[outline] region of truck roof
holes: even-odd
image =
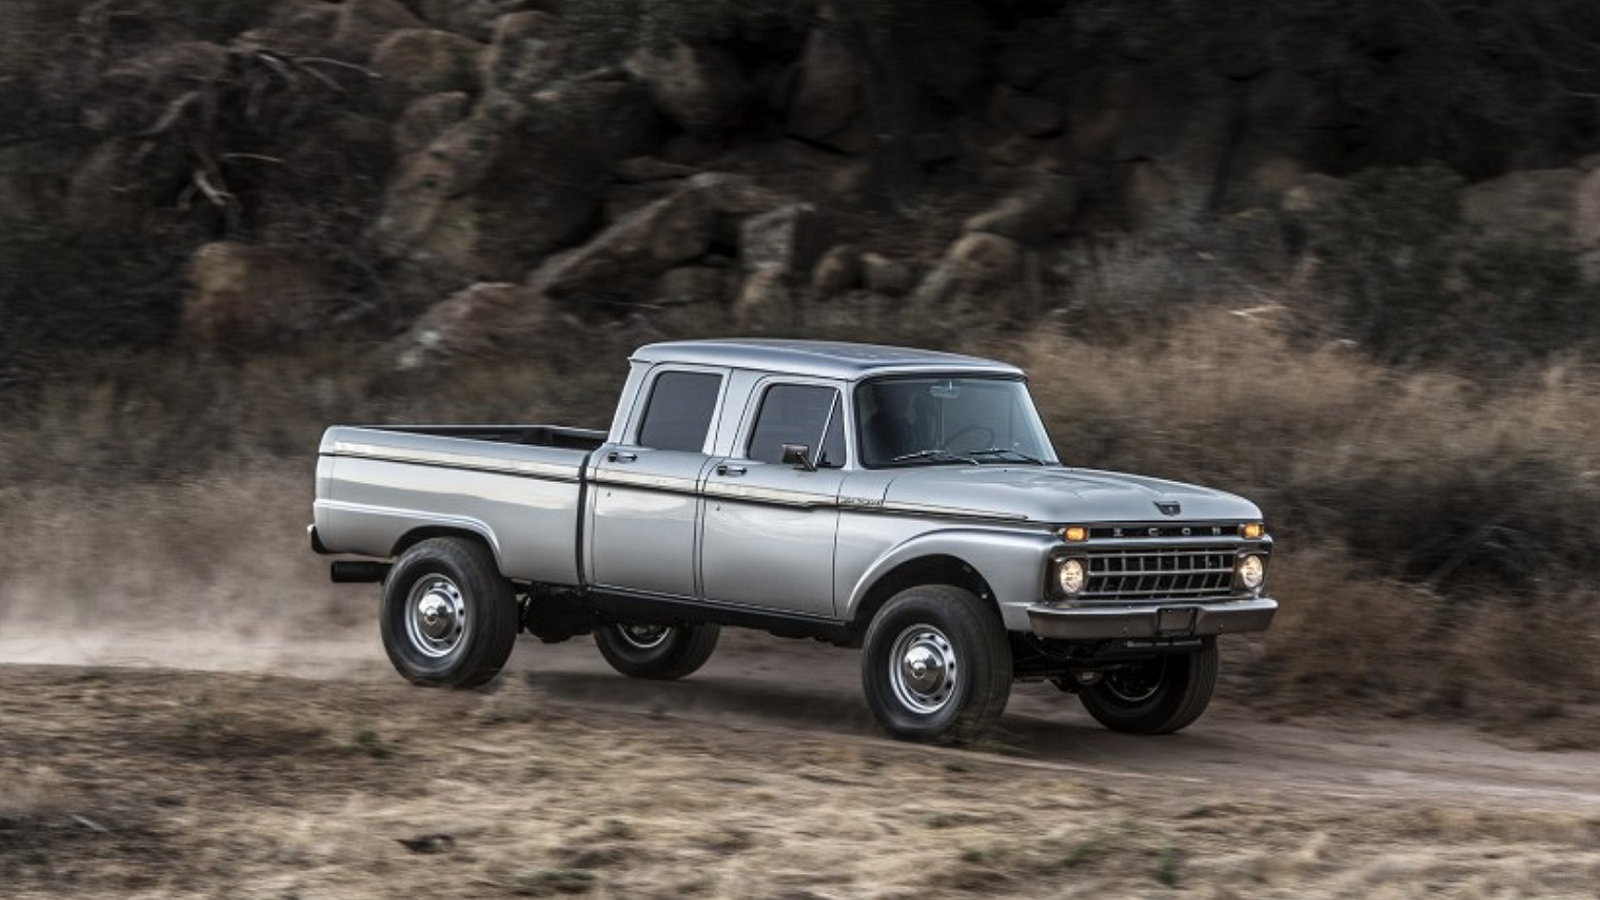
[[[749,338],[660,342],[639,347],[632,356],[632,360],[649,363],[684,363],[850,380],[879,375],[940,373],[1019,376],[1024,373],[1015,366],[992,360],[944,352],[861,343]]]

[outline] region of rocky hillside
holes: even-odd
[[[1173,306],[1216,300],[1254,308],[1310,298],[1298,318],[1401,358],[1457,338],[1461,311],[1541,353],[1593,333],[1592,257],[1600,251],[1600,74],[1588,66],[1600,24],[1579,2],[1433,4],[1387,0],[1138,4],[1113,0],[932,0],[926,3],[687,0],[182,0],[14,1],[0,32],[0,311],[11,353],[58,344],[176,343],[239,352],[331,333],[382,339],[395,366],[535,345],[564,324],[644,319],[658,332],[875,333],[938,343],[979,328],[1015,328],[1063,311],[1081,332],[1116,332]]]

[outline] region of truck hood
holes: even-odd
[[[1056,467],[974,466],[936,466],[899,472],[885,489],[885,508],[1016,519],[1053,524],[1182,521],[1234,521],[1259,520],[1260,509],[1242,497],[1194,485],[1107,471]],[[1178,503],[1177,513],[1166,513],[1158,504]]]

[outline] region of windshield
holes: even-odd
[[[944,464],[1055,464],[1056,458],[1023,381],[1016,379],[995,378],[927,377],[888,379],[864,383],[856,388],[854,398],[861,462],[868,467]]]

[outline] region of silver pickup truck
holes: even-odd
[[[551,643],[591,632],[605,660],[626,676],[660,679],[685,677],[707,661],[724,625],[860,648],[865,699],[885,730],[902,738],[960,742],[979,736],[1000,718],[1014,680],[1051,680],[1110,729],[1142,733],[1175,732],[1202,715],[1218,679],[1217,635],[1267,629],[1278,604],[1263,593],[1272,543],[1257,507],[1236,496],[1171,481],[1063,466],[1057,459],[1019,369],[1004,363],[944,353],[856,344],[766,340],[710,340],[652,344],[636,351],[608,433],[547,426],[332,427],[321,440],[311,541],[316,552],[366,557],[331,564],[335,582],[382,582],[380,630],[388,655],[400,674],[419,685],[472,686],[495,678],[523,630]]]

